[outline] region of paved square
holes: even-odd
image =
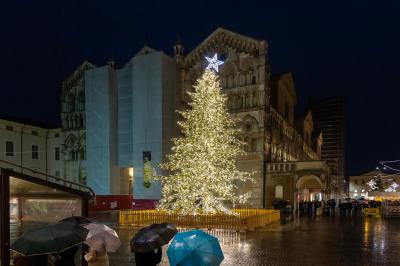
[[[316,218],[302,218],[279,224],[274,224],[253,232],[243,233],[224,231],[213,231],[209,232],[220,239],[225,258],[222,265],[343,265],[400,265],[400,220],[387,220],[367,218],[347,217],[320,217]],[[117,253],[110,254],[111,265],[125,266],[134,265],[134,260],[129,251],[129,241],[138,229],[114,226],[124,243]],[[165,253],[161,265],[169,265]]]

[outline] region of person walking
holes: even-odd
[[[79,247],[80,246],[76,245],[59,253],[60,259],[55,262],[55,266],[75,266],[75,255],[79,248]]]
[[[16,254],[16,255],[13,260],[13,265],[16,266],[33,266],[33,257],[31,256],[24,256],[20,254]]]
[[[140,252],[135,252],[135,256],[136,264],[138,266],[155,266],[161,262],[162,258],[162,250],[160,246],[158,249],[153,250],[149,252],[144,253]]]
[[[88,262],[88,266],[109,266],[109,261],[107,253],[107,251],[104,244],[102,244],[100,248],[98,250],[91,248],[90,249],[88,253],[84,256],[86,261]]]

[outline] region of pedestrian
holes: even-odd
[[[102,244],[100,248],[97,250],[91,247],[89,250],[89,252],[84,256],[86,261],[88,262],[88,266],[109,266],[109,261],[106,248],[104,244]]]
[[[52,254],[48,255],[48,264],[46,265],[51,266],[55,266],[56,264],[56,260],[57,262],[60,258],[60,256],[56,253],[54,254]]]
[[[79,247],[80,246],[76,245],[59,253],[60,257],[60,259],[56,261],[55,266],[75,266],[75,255],[79,248]]]
[[[13,260],[13,265],[16,266],[33,266],[33,258],[30,256],[24,256],[20,254],[16,254],[16,255]]]
[[[140,252],[135,252],[135,257],[136,265],[139,266],[154,266],[160,263],[162,259],[162,250],[160,246],[158,249],[155,249],[149,252],[144,253]]]

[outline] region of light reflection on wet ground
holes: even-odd
[[[213,231],[209,232],[220,239],[225,258],[222,265],[354,265],[400,265],[400,219],[385,220],[373,218],[368,219],[353,217],[327,217],[309,218],[305,217],[280,224],[271,225],[256,231],[245,233],[239,233],[227,231]],[[110,253],[110,265],[123,266],[134,265],[134,260],[129,250],[129,242],[138,229],[112,225],[120,236],[123,244],[117,253]],[[169,265],[165,253],[161,265]]]
[[[282,224],[271,225],[256,231],[247,233],[225,232],[211,232],[221,240],[221,246],[225,256],[222,265],[357,265],[400,265],[400,220],[367,219],[354,217],[320,217],[318,218],[303,218]],[[118,253],[110,255],[115,265],[127,266],[133,264],[133,260],[129,256],[129,241],[136,231],[128,228],[116,228],[124,243]],[[169,265],[164,253],[162,265]]]

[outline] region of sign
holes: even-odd
[[[143,186],[146,188],[150,188],[151,186],[151,182],[153,179],[153,167],[151,163],[151,151],[143,151],[143,164],[144,162],[143,171],[144,171],[143,176]]]
[[[365,208],[364,211],[364,215],[367,216],[376,217],[380,217],[380,209],[378,208]]]

